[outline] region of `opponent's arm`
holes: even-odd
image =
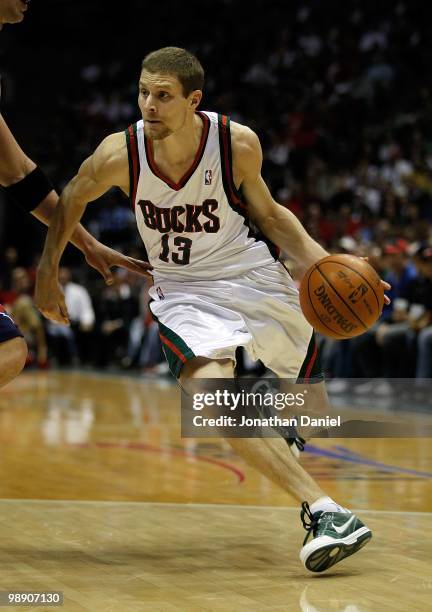
[[[58,196],[47,178],[31,159],[26,155],[17,142],[2,116],[0,114],[0,184],[5,190],[8,197],[45,224],[49,225],[58,201]],[[79,224],[71,236],[70,240],[76,247],[82,251],[88,263],[100,273],[108,284],[113,280],[110,270],[113,251],[98,241]],[[116,265],[120,265],[133,271],[140,272],[135,261],[122,256]],[[119,186],[127,193],[128,191],[128,177],[124,176],[125,183]]]
[[[38,269],[35,298],[36,305],[45,316],[57,322],[68,323],[68,317],[63,295],[58,284],[58,269],[61,256],[67,244],[82,216],[88,203],[98,198],[115,185],[122,186],[128,183],[128,163],[125,136],[122,132],[108,136],[95,151],[81,166],[78,173],[66,186],[61,195],[51,220],[43,252]],[[143,272],[143,266],[150,267],[147,263],[136,270]],[[118,265],[114,256],[111,265]],[[122,256],[113,251],[114,255]]]
[[[0,117],[0,148],[1,152],[0,163],[0,184],[14,200],[44,224],[49,225],[52,216],[58,200],[58,196],[48,179],[42,176],[39,169],[37,178],[29,176],[37,170],[36,164],[26,155],[19,145],[1,114]],[[71,242],[84,253],[95,239],[81,226],[78,226],[71,237]],[[37,195],[29,182],[28,189],[25,184],[26,178],[33,182],[38,181],[36,191],[44,190],[40,192],[43,198],[38,202]],[[29,191],[27,199],[24,195]]]
[[[296,276],[301,278],[311,265],[328,254],[306,231],[300,222],[293,213],[276,202],[272,197],[261,175],[262,159],[262,152],[259,140],[255,133],[248,128],[239,124],[231,123],[234,180],[241,188],[247,203],[250,217],[253,222],[263,233],[269,239],[281,249],[288,254],[293,262]]]

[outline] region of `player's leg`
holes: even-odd
[[[263,292],[250,290],[253,278],[245,278],[245,283],[240,279],[230,283],[227,291],[227,283],[214,281],[208,289],[197,288],[201,294],[195,298],[190,292],[186,293],[180,283],[166,283],[161,287],[161,297],[155,289],[149,292],[154,301],[150,305],[154,318],[158,321],[160,336],[166,357],[173,375],[180,378],[180,383],[188,394],[196,391],[197,385],[203,385],[195,378],[204,380],[204,391],[208,391],[210,378],[226,379],[227,387],[234,376],[234,358],[236,346],[248,346],[254,339],[251,332],[256,332],[255,327],[260,328],[260,337],[255,336],[255,352],[268,346],[270,355],[278,354],[280,363],[293,369],[292,373],[288,372],[287,377],[294,378],[298,375],[308,349],[312,330],[304,320],[298,305],[294,313],[287,313],[287,305],[278,298],[271,313],[275,322],[285,317],[288,325],[293,325],[292,317],[300,318],[300,327],[306,327],[305,332],[292,329],[295,335],[300,334],[300,347],[292,352],[293,345],[280,344],[280,340],[284,335],[284,327],[280,324],[275,329],[261,325],[263,321],[269,322],[268,304],[270,296]],[[356,533],[362,526],[359,521],[327,496],[307,472],[297,463],[285,441],[280,438],[254,439],[229,438],[228,442],[248,462],[263,474],[302,502],[307,499],[311,506],[304,502],[302,514],[304,524],[316,537],[302,549],[302,562],[313,571],[322,571],[355,551],[350,540],[341,541],[349,536],[359,545],[366,534],[360,533],[358,542]],[[333,523],[342,531],[330,535],[330,527]],[[309,360],[305,371],[310,375],[313,368]],[[277,282],[276,291],[280,297],[282,283]],[[188,308],[182,309],[182,304],[187,304]],[[307,515],[311,524],[306,525]],[[268,278],[264,286],[268,289]],[[347,530],[342,526],[347,522]]]
[[[234,292],[233,307],[238,307],[246,321],[248,330],[253,336],[254,353],[276,375],[292,386],[295,382],[308,382],[308,411],[320,414],[327,412],[328,400],[319,362],[319,351],[311,328],[304,318],[299,306],[297,289],[290,286],[290,279],[285,271],[274,267],[248,275],[247,283],[243,284],[240,292]],[[318,572],[325,570],[358,550],[371,539],[371,532],[357,517],[328,497],[305,471],[296,462],[284,441],[274,438],[265,440],[249,440],[250,444],[237,450],[252,462],[262,471],[264,463],[270,471],[269,477],[302,502],[301,520],[309,533],[300,554],[301,560],[308,569]],[[257,451],[259,441],[264,443],[264,450]],[[312,532],[313,538],[307,541]]]
[[[230,359],[222,359],[218,360],[214,359],[210,359],[203,357],[197,357],[188,361],[183,365],[179,378],[179,382],[183,387],[187,387],[187,381],[194,378],[209,379],[215,378],[234,379],[234,362]]]
[[[231,446],[251,465],[300,501],[308,499],[313,501],[326,495],[306,471],[301,467],[293,456],[282,438],[226,438]],[[189,379],[208,379],[213,378],[234,379],[234,364],[230,359],[220,360],[213,360],[202,358],[196,358],[189,361],[183,366],[180,378],[180,382],[183,388],[187,390]]]
[[[20,331],[2,305],[0,305],[0,388],[15,378],[21,371],[26,363],[27,353],[27,345]]]
[[[323,571],[357,550],[371,538],[371,532],[356,516],[350,513],[330,499],[309,474],[304,470],[291,453],[285,441],[281,438],[226,438],[230,445],[249,464],[302,503],[302,518],[304,527],[315,536],[313,540],[304,546],[300,557],[306,567],[312,571]],[[196,378],[206,379],[213,378],[233,378],[234,374],[233,362],[229,360],[213,360],[197,358],[191,360],[183,367],[180,377],[181,384],[187,390],[189,380]],[[310,500],[311,507],[303,500]]]

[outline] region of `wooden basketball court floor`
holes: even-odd
[[[120,611],[186,611],[299,610],[303,612],[399,610],[432,610],[432,448],[429,439],[332,439],[311,441],[301,461],[335,500],[357,511],[375,533],[370,545],[325,574],[309,574],[297,558],[305,533],[300,523],[298,503],[244,464],[225,442],[215,439],[180,439],[179,392],[172,383],[75,372],[25,373],[0,393],[0,591],[63,591],[63,610]]]

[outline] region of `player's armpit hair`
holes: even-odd
[[[29,212],[31,212],[41,204],[41,203],[54,188],[52,184],[38,166],[21,180],[7,187],[2,188],[6,192],[7,196],[22,208]]]

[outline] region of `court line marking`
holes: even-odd
[[[241,469],[229,462],[190,451],[185,448],[181,449],[173,446],[159,447],[146,443],[128,442],[123,443],[117,442],[100,441],[93,443],[89,442],[74,444],[70,445],[86,448],[123,448],[121,449],[149,452],[156,452],[185,457],[190,458],[198,462],[201,461],[216,465],[232,472],[237,476],[239,485],[246,479],[245,473]],[[313,455],[325,457],[356,464],[364,465],[368,467],[375,468],[379,472],[386,472],[392,474],[406,474],[412,476],[416,476],[427,479],[432,479],[432,472],[424,472],[417,470],[395,466],[370,459],[343,446],[334,446],[329,449],[317,446],[308,442],[305,444],[305,452]]]
[[[240,468],[226,461],[195,453],[185,448],[182,449],[170,446],[164,447],[159,447],[146,443],[128,442],[124,443],[116,442],[101,441],[99,442],[88,442],[72,444],[68,446],[86,448],[109,448],[122,449],[147,452],[153,452],[191,459],[197,462],[203,462],[218,466],[223,469],[230,471],[236,475],[239,485],[245,480],[245,474]]]
[[[331,448],[327,448],[314,445],[308,441],[305,445],[305,452],[314,455],[329,458],[338,459],[342,461],[363,465],[369,467],[376,468],[376,470],[396,474],[404,474],[421,477],[427,479],[432,478],[432,472],[425,472],[409,468],[400,467],[395,465],[387,464],[371,459],[366,456],[339,445],[335,445]]]
[[[305,450],[312,454],[328,456],[345,461],[367,465],[384,471],[404,473],[426,477],[431,477],[432,474],[395,466],[390,466],[386,464],[368,459],[360,454],[354,452],[347,448],[335,445],[338,453],[321,447],[317,447],[309,443],[309,450],[307,444]],[[245,476],[235,467],[215,459],[203,456],[192,454],[193,459],[212,463],[233,471],[239,479],[240,484],[243,480]],[[87,503],[122,504],[126,503],[157,504],[161,502],[144,502],[80,500],[67,500],[70,503]],[[384,512],[392,514],[431,514],[427,512],[412,512],[376,510],[360,510],[360,512]],[[244,507],[257,508],[281,508],[290,509],[283,506],[250,506],[222,504],[214,504],[214,506],[222,506],[240,508]],[[105,377],[110,375],[104,373],[75,370],[74,373],[85,374],[96,377]],[[188,457],[187,452],[176,449],[172,449],[171,454],[181,454]],[[178,504],[165,501],[165,505],[169,504],[177,506],[194,505],[200,504]],[[127,380],[127,377],[123,377],[115,373],[111,378],[117,378],[121,380]],[[61,502],[66,500],[29,500],[30,501],[44,501]],[[141,382],[144,380],[138,377],[135,379]],[[148,446],[147,450],[157,450]],[[212,504],[202,504],[202,506],[212,506]],[[132,447],[126,444],[127,449]],[[17,500],[4,500],[13,502]],[[168,447],[166,451],[170,452]],[[161,452],[163,449],[157,449]]]
[[[229,504],[203,503],[160,502],[119,500],[77,500],[35,499],[29,498],[21,499],[6,498],[0,499],[0,503],[31,503],[50,504],[54,503],[61,504],[103,505],[122,506],[126,505],[143,506],[157,506],[180,507],[186,508],[191,507],[213,508],[250,509],[256,509],[279,510],[295,512],[299,512],[299,508],[282,506]],[[352,509],[353,512],[357,513],[403,515],[419,515],[432,516],[432,512],[422,511],[401,511],[362,509]]]

